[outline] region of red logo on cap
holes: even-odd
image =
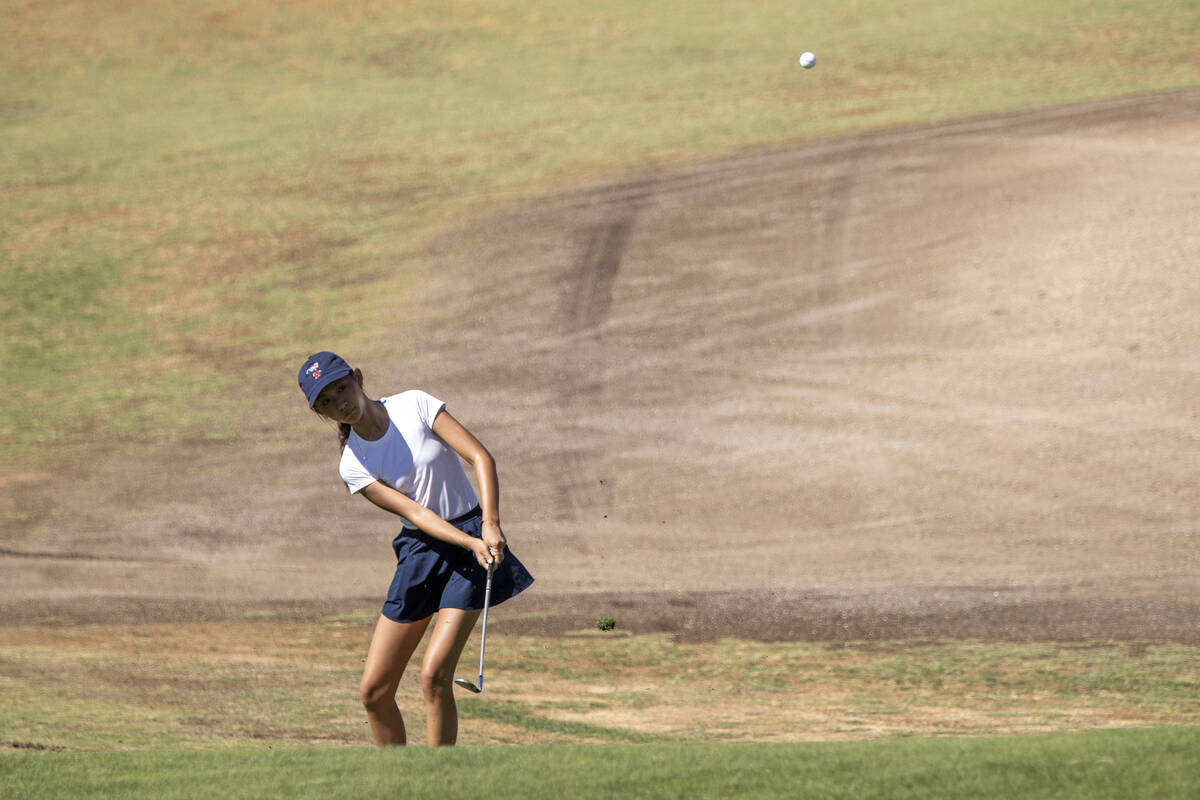
[[[319,379],[322,373],[320,367],[319,362],[315,362],[311,365],[310,365],[306,371],[306,374],[308,374],[315,379]]]

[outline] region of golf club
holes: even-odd
[[[482,692],[483,683],[484,656],[486,640],[487,621],[495,562],[493,561],[488,568],[482,619],[481,640],[479,667],[477,682],[473,683],[466,679],[458,678],[454,679],[455,684],[477,694]]]

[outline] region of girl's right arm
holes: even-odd
[[[435,512],[380,481],[376,481],[361,490],[361,494],[380,508],[403,517],[427,534],[439,540],[470,550],[475,556],[477,561],[483,568],[487,568],[492,560],[486,544],[480,539],[466,534],[444,520]]]

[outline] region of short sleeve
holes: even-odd
[[[444,402],[421,390],[413,390],[414,403],[418,416],[426,427],[431,430],[438,413],[446,407]]]
[[[378,479],[367,470],[348,445],[343,451],[339,467],[339,473],[351,494],[355,494],[375,482]]]

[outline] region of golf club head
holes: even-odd
[[[454,681],[455,684],[477,694],[482,692],[482,681],[477,685],[466,679],[456,678]]]

